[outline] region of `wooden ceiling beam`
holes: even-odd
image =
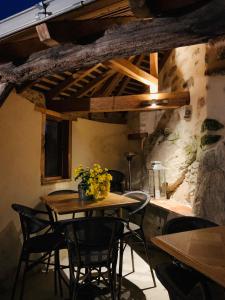
[[[20,65],[9,64],[0,66],[1,83],[8,81],[16,83],[21,83],[28,80],[35,80],[47,74],[54,72],[62,72],[74,68],[82,68],[94,65],[99,62],[110,60],[115,58],[127,57],[144,53],[157,52],[183,46],[206,42],[211,39],[225,34],[225,19],[222,12],[225,10],[225,4],[224,0],[218,0],[214,1],[209,1],[206,5],[191,13],[175,18],[158,18],[151,20],[139,20],[118,26],[107,31],[103,37],[88,45],[81,45],[65,44],[52,48],[47,49],[34,54],[24,63]]]
[[[125,77],[120,88],[118,92],[119,97],[121,95],[122,95],[125,90],[127,86],[130,81],[130,77],[126,77],[126,79]],[[144,55],[142,54],[138,57],[136,57],[134,61],[136,66],[139,66],[142,61],[144,57]]]
[[[42,113],[43,114],[49,115],[54,117],[57,118],[65,120],[72,120],[72,117],[71,116],[66,114],[67,113],[60,113],[55,111],[49,110],[43,107],[36,105],[35,104],[34,110]]]
[[[107,86],[103,86],[100,90],[98,94],[101,96],[107,97],[111,95],[117,86],[122,80],[124,76],[124,74],[120,73],[116,74],[115,74],[110,83],[107,84]],[[135,56],[133,56],[128,59],[131,62],[133,62],[135,58]]]
[[[173,16],[179,14],[183,14],[187,13],[204,5],[209,1],[207,0],[169,0],[171,1],[165,0],[159,0],[155,1],[149,0],[129,0],[130,6],[135,16],[143,18],[163,15],[161,16]]]
[[[40,41],[49,47],[59,46],[58,45],[60,44],[57,41],[52,38],[49,32],[49,31],[48,27],[46,23],[43,23],[36,26],[36,30]]]
[[[150,92],[153,93],[157,93],[159,89],[158,84],[158,53],[156,52],[154,53],[150,53],[149,59],[150,67],[150,74],[154,76],[156,79],[157,77],[157,84],[156,84],[152,86],[150,86]]]
[[[155,89],[158,84],[158,79],[152,75],[144,71],[140,68],[129,61],[125,59],[118,59],[114,60],[111,60],[106,63],[107,66],[125,75],[134,79]]]
[[[92,90],[98,87],[99,86],[109,78],[115,74],[115,71],[111,70],[110,70],[105,73],[96,77],[97,78],[93,80],[89,83],[90,84],[84,85],[82,89],[77,91],[77,92],[72,94],[70,98],[76,98],[83,97],[87,94]]]
[[[190,103],[190,96],[189,92],[179,92],[177,93],[168,93],[146,94],[123,96],[105,97],[74,99],[65,99],[61,101],[53,101],[49,102],[47,108],[55,111],[62,112],[69,112],[73,111],[80,112],[88,112],[92,113],[97,112],[106,112],[129,111],[145,111],[163,109],[173,109]],[[149,102],[148,107],[146,104],[147,100]],[[150,106],[151,103],[155,103],[155,105]]]

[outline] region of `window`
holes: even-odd
[[[42,145],[42,159],[41,163],[42,167],[41,174],[41,178],[42,184],[53,183],[60,181],[70,180],[71,174],[71,121],[61,119],[47,115],[43,115],[43,122]]]

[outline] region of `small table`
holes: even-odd
[[[183,232],[155,237],[151,239],[154,244],[180,261],[193,268],[205,275],[225,288],[225,226],[214,227],[184,232]]]
[[[133,205],[140,203],[139,201],[125,196],[112,193],[109,193],[107,197],[102,200],[87,200],[87,201],[79,199],[79,193],[72,193],[70,194],[63,194],[57,195],[41,196],[41,200],[53,210],[56,214],[62,215],[72,213],[84,212],[96,210],[112,209],[116,209],[122,207]]]

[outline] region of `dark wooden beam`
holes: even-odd
[[[12,90],[14,86],[13,84],[9,83],[2,83],[4,84],[0,84],[0,108],[4,103],[5,101]]]
[[[225,34],[225,17],[224,19],[225,4],[224,0],[215,0],[193,12],[182,17],[170,18],[159,18],[151,20],[140,20],[121,25],[107,31],[104,36],[92,44],[82,46],[80,45],[66,44],[44,50],[34,54],[23,64],[19,66],[0,66],[0,74],[2,82],[8,81],[18,83],[22,82],[55,72],[61,72],[75,67],[78,68],[91,66],[97,63],[115,58],[128,57],[142,53],[158,52],[161,50],[166,50],[186,45],[190,45],[205,42],[216,36],[220,36]]]
[[[98,112],[137,111],[145,111],[163,109],[173,109],[190,103],[190,97],[189,92],[179,92],[177,93],[168,93],[146,94],[123,96],[106,97],[86,98],[70,99],[66,99],[59,101],[49,101],[47,104],[47,109],[60,112],[87,112],[91,113]],[[150,103],[154,103],[157,105],[150,106],[145,104],[148,100],[150,105]]]
[[[129,0],[130,6],[135,16],[142,18],[157,16],[168,16],[180,14],[184,14],[189,12],[206,4],[210,0],[168,0]]]

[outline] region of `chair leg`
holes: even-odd
[[[54,256],[54,292],[56,296],[58,293],[58,289],[57,274],[57,255],[55,251]]]
[[[135,271],[134,260],[134,251],[132,247],[130,245],[131,254],[132,268],[132,273],[136,272]]]
[[[110,289],[111,294],[111,298],[112,300],[116,300],[115,291],[115,284],[114,282],[115,276],[113,276],[113,272],[109,267],[108,269],[108,277]]]
[[[75,217],[75,213],[72,214],[72,219],[76,218]]]
[[[46,274],[49,272],[49,268],[51,259],[51,253],[49,253],[48,262],[47,260],[46,272],[45,270]]]
[[[56,258],[55,265],[56,269],[55,270],[57,279],[56,277],[56,281],[58,278],[59,287],[60,297],[64,296],[63,295],[62,283],[61,276],[60,265],[59,250],[56,250],[55,253],[55,260]]]
[[[29,255],[26,255],[25,262],[25,264],[22,277],[21,286],[20,296],[20,300],[23,300],[23,297],[25,288],[25,284],[26,274],[28,266]]]
[[[150,261],[150,259],[148,251],[148,247],[144,236],[143,240],[145,251],[148,265],[149,265],[150,270],[153,282],[153,286],[152,288],[156,287],[156,282],[155,277]]]
[[[118,300],[120,300],[121,296],[121,292],[122,278],[122,274],[123,258],[123,240],[121,239],[119,243],[119,269],[118,280],[119,278],[118,283]]]
[[[14,299],[17,286],[19,276],[21,268],[22,262],[23,253],[20,254],[19,262],[17,268],[16,275],[14,281],[13,287],[12,289],[11,300],[13,300]]]
[[[72,300],[76,300],[77,298],[78,293],[78,289],[80,274],[80,268],[78,268],[76,274],[76,278],[74,283],[73,284]]]

